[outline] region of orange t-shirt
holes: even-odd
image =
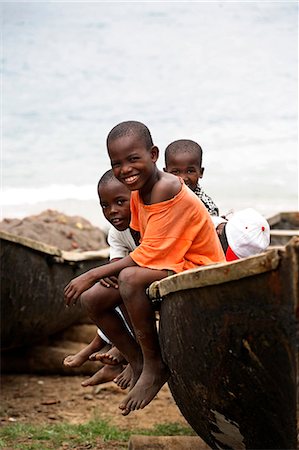
[[[151,205],[144,205],[138,191],[131,192],[131,227],[141,233],[141,243],[130,255],[136,264],[142,267],[172,270],[177,273],[182,271],[200,266],[221,262],[225,262],[225,257],[213,223],[207,210],[201,200],[183,183],[181,190],[176,196],[169,200]]]

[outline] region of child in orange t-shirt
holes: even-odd
[[[112,129],[107,138],[108,152],[115,177],[133,191],[131,197],[131,227],[141,233],[141,244],[127,256],[116,262],[92,269],[71,281],[66,287],[64,292],[66,304],[70,305],[76,302],[80,296],[92,319],[124,356],[129,363],[123,373],[117,377],[116,381],[121,387],[130,384],[130,391],[120,406],[123,415],[144,407],[153,399],[169,377],[169,370],[162,359],[152,305],[146,294],[147,287],[153,282],[166,277],[170,271],[177,273],[193,267],[225,261],[224,254],[208,211],[194,193],[184,185],[183,181],[174,175],[160,171],[156,166],[159,150],[153,143],[148,128],[140,122],[130,121],[121,123]],[[98,280],[113,275],[118,275],[118,290],[113,290],[109,297],[109,302],[100,298]],[[115,307],[124,303],[134,330],[135,340],[130,334],[115,312]]]

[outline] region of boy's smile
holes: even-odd
[[[154,145],[151,149],[147,149],[141,139],[139,139],[133,135],[130,135],[115,139],[109,143],[108,153],[109,153],[111,164],[115,177],[124,184],[132,191],[137,190],[142,190],[151,185],[155,170],[155,165],[158,155],[158,149]]]
[[[138,175],[134,175],[136,176],[132,176],[124,178],[126,184],[129,185],[134,184],[138,179]]]

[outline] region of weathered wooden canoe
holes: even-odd
[[[294,236],[299,236],[299,211],[293,211],[291,212],[281,212],[270,217],[267,220],[270,226],[271,246],[280,245],[286,245],[289,240]]]
[[[83,313],[80,307],[66,308],[63,297],[63,289],[70,280],[81,273],[97,265],[105,264],[108,260],[109,248],[94,252],[66,252],[54,247],[26,238],[0,231],[1,279],[1,346],[2,350],[31,344],[40,340],[67,327],[80,319]]]
[[[299,238],[293,238],[287,247],[272,249],[262,254],[241,260],[188,271],[152,284],[150,288],[150,297],[162,299],[160,317],[160,339],[163,356],[171,371],[169,385],[174,398],[183,415],[199,436],[213,449],[295,449],[297,441],[296,422],[296,387],[298,330],[296,335],[296,311],[298,315],[298,282]]]

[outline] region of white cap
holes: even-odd
[[[225,231],[228,243],[235,255],[239,258],[243,258],[252,255],[260,253],[266,250],[270,243],[270,228],[268,222],[262,215],[252,208],[248,208],[235,213],[229,221],[227,222]]]
[[[216,228],[222,223],[226,223],[227,221],[227,220],[220,216],[217,216],[214,215],[210,216],[215,227]]]

